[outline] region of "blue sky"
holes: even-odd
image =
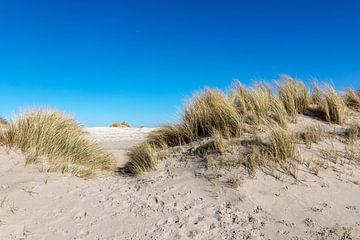
[[[134,125],[154,126],[176,120],[185,99],[205,86],[224,88],[230,85],[236,78],[247,84],[255,80],[272,81],[284,73],[307,80],[314,78],[332,83],[338,90],[349,87],[360,88],[360,3],[356,1],[312,1],[308,0],[280,1],[261,0],[249,1],[176,1],[75,1],[32,1],[0,0],[0,115],[11,117],[20,110],[29,107],[54,107],[71,114],[85,126],[108,125],[116,120],[125,120]]]

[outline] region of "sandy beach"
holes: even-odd
[[[35,165],[24,166],[24,156],[19,152],[0,149],[0,239],[167,239],[360,239],[360,175],[359,166],[345,163],[341,164],[328,161],[327,168],[321,170],[318,176],[305,171],[299,171],[298,182],[290,178],[277,179],[260,171],[253,177],[246,177],[237,189],[218,178],[210,178],[200,159],[182,160],[175,155],[169,159],[160,163],[158,169],[137,177],[109,173],[86,180],[60,174],[40,172]],[[92,138],[101,143],[106,150],[115,154],[120,167],[127,161],[126,152],[130,147],[142,141],[152,129],[122,128],[103,128],[86,128]],[[332,143],[324,141],[323,147]],[[316,148],[312,148],[312,152],[317,152]]]

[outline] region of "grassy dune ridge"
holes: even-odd
[[[328,85],[321,86],[314,84],[312,89],[308,89],[302,81],[285,76],[274,84],[277,91],[273,92],[273,86],[265,84],[258,84],[253,88],[249,88],[238,82],[235,87],[226,94],[219,90],[207,88],[193,97],[186,106],[180,124],[167,125],[152,132],[145,143],[135,146],[129,153],[130,160],[125,167],[127,171],[133,174],[140,174],[149,169],[154,169],[159,161],[165,157],[168,148],[185,145],[203,138],[214,138],[214,132],[218,138],[232,139],[241,137],[244,131],[255,132],[262,128],[267,134],[267,144],[255,144],[251,147],[252,151],[246,155],[248,166],[263,165],[268,163],[266,159],[293,167],[295,162],[288,159],[293,159],[297,140],[300,138],[286,131],[288,123],[296,121],[297,114],[305,114],[327,122],[341,125],[345,123],[347,112],[352,111],[360,111],[360,93],[349,89],[343,96]],[[305,130],[308,131],[303,137],[308,145],[312,142],[318,142],[321,138],[321,129],[315,128]]]
[[[90,175],[97,171],[105,170],[109,169],[113,161],[113,156],[102,151],[101,147],[96,143],[88,138],[79,123],[60,112],[55,110],[32,110],[21,115],[13,122],[9,123],[5,130],[1,131],[0,144],[10,148],[19,148],[26,156],[26,163],[33,163],[41,161],[44,165],[44,171],[54,171],[73,174],[78,176],[85,177]]]

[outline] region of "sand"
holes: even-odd
[[[20,152],[0,150],[0,239],[232,239],[360,239],[360,170],[358,165],[338,160],[327,159],[326,169],[321,169],[318,176],[304,169],[298,172],[298,181],[286,177],[278,179],[260,170],[254,177],[247,176],[239,187],[235,188],[217,178],[212,178],[207,175],[201,159],[183,159],[173,156],[160,164],[158,170],[147,173],[138,178],[110,173],[87,180],[55,173],[42,173],[33,165],[24,167],[24,157]],[[86,129],[94,139],[102,144],[106,150],[114,153],[118,160],[118,165],[122,166],[127,161],[126,152],[130,147],[142,141],[152,129],[120,128],[92,128]],[[299,150],[309,152],[304,158],[308,158],[319,153],[321,147],[334,146],[339,149],[343,147],[339,140],[328,140],[308,150],[305,146]]]

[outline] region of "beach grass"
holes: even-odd
[[[345,122],[347,107],[344,100],[342,96],[334,90],[331,86],[327,85],[324,86],[325,91],[318,85],[314,83],[313,90],[314,91],[313,98],[313,102],[317,105],[321,118],[325,121],[341,125]]]
[[[318,125],[314,125],[306,127],[301,135],[302,138],[307,146],[310,147],[312,143],[319,143],[323,137],[324,135],[324,131],[322,127]]]
[[[345,101],[348,107],[349,108],[355,111],[360,112],[360,95],[359,91],[351,90],[353,89],[349,89],[346,91],[345,100]]]
[[[274,94],[269,86],[263,84],[259,84],[254,88],[248,89],[243,85],[239,82],[236,83],[236,89],[232,91],[231,98],[238,111],[241,115],[246,123],[250,125],[268,124],[274,122],[286,128],[287,122],[287,116],[286,111],[282,103]]]
[[[10,148],[19,148],[26,156],[26,163],[37,163],[41,160],[44,165],[44,170],[66,173],[70,173],[82,177],[86,177],[98,171],[107,170],[111,167],[113,160],[112,155],[104,152],[97,143],[89,139],[83,129],[76,121],[60,112],[55,110],[32,110],[20,115],[14,122],[9,123],[8,129],[4,132],[1,140],[2,144]]]
[[[310,95],[308,90],[304,83],[300,80],[296,80],[288,76],[284,76],[281,80],[276,83],[278,90],[279,94],[279,98],[282,102],[289,116],[294,117],[298,114],[303,114],[309,106],[310,102]]]
[[[119,122],[115,122],[110,125],[110,127],[118,127],[122,128],[120,127],[125,128],[129,128],[132,126],[129,124],[125,121],[124,121],[120,123]]]
[[[248,166],[252,169],[270,162],[280,163],[282,166],[293,167],[296,161],[289,160],[294,158],[296,146],[299,136],[286,130],[290,120],[295,120],[300,113],[312,117],[317,117],[326,122],[342,125],[345,123],[348,108],[357,109],[357,92],[348,91],[344,97],[328,85],[322,86],[313,83],[313,90],[308,89],[302,81],[284,75],[280,80],[275,82],[277,92],[273,91],[273,86],[266,84],[256,84],[255,87],[249,88],[239,82],[226,94],[220,90],[208,88],[194,95],[186,105],[180,123],[162,127],[151,133],[145,143],[130,150],[130,160],[127,165],[127,169],[134,174],[139,174],[149,169],[155,169],[160,157],[155,153],[177,146],[184,146],[200,139],[207,138],[212,139],[208,143],[215,144],[220,153],[226,151],[229,139],[240,138],[245,130],[252,135],[259,130],[267,132],[269,143],[254,144],[244,158]],[[300,135],[308,147],[313,143],[318,143],[323,137],[323,130],[318,126],[310,126]]]

